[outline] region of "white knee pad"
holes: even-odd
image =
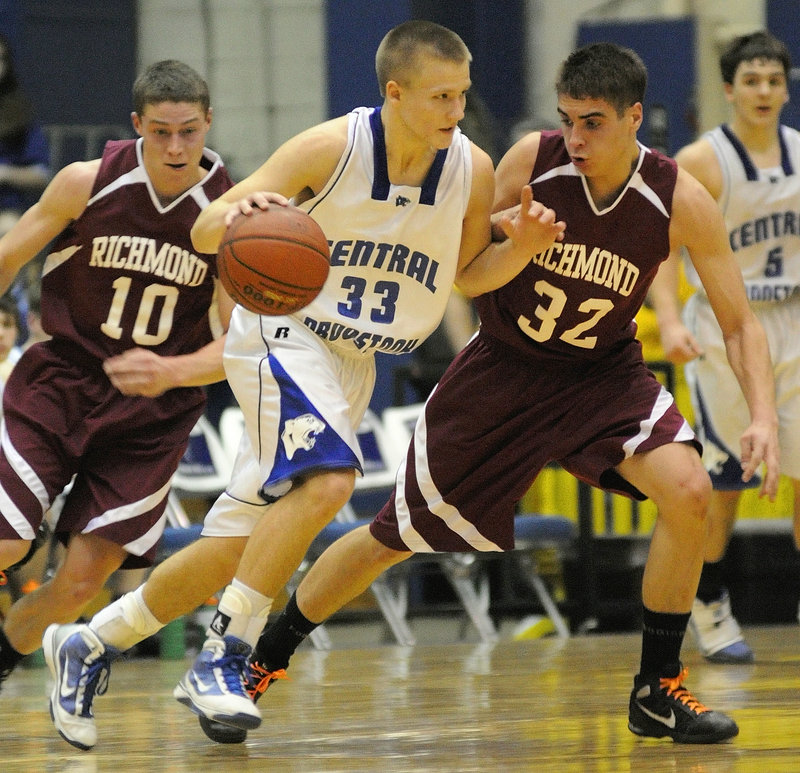
[[[95,615],[89,625],[104,643],[124,652],[137,643],[159,631],[164,625],[153,616],[142,597],[144,585],[134,591],[127,593]]]

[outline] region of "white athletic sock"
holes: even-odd
[[[264,626],[272,605],[273,599],[262,594],[234,578],[226,588],[218,605],[218,612],[230,618],[224,635],[233,635],[254,647]]]
[[[89,626],[105,644],[109,645],[120,651],[124,651],[160,630],[164,626],[152,613],[143,600],[143,585],[135,590],[125,594],[116,601],[99,611],[90,621]]]

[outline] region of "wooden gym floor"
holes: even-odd
[[[627,703],[639,652],[639,635],[626,633],[515,642],[506,637],[498,643],[420,644],[413,648],[380,645],[358,648],[338,645],[327,653],[304,647],[293,660],[289,682],[277,682],[260,702],[265,723],[242,745],[216,745],[205,739],[193,715],[171,698],[171,691],[190,661],[131,659],[114,663],[108,693],[94,701],[100,738],[94,750],[82,753],[65,743],[54,731],[47,712],[48,669],[20,668],[5,682],[0,698],[0,764],[5,773],[68,771],[75,773],[274,771],[452,772],[535,771],[566,773],[786,773],[800,771],[800,630],[797,626],[749,627],[746,637],[756,651],[757,663],[750,666],[714,666],[703,663],[688,636],[683,657],[691,672],[686,684],[708,706],[730,712],[740,725],[740,736],[725,744],[698,747],[636,738],[627,729]]]

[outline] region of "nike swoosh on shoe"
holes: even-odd
[[[676,717],[674,712],[671,708],[669,716],[663,716],[651,711],[644,706],[641,702],[637,701],[637,705],[642,712],[652,719],[661,723],[670,729],[674,729],[676,725]]]

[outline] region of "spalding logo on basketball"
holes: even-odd
[[[255,209],[250,215],[238,215],[225,233],[219,247],[217,264],[221,282],[234,301],[253,312],[264,315],[283,315],[298,311],[313,301],[321,291],[329,272],[330,263],[328,242],[321,228],[311,216],[296,207],[272,204],[268,210]]]

